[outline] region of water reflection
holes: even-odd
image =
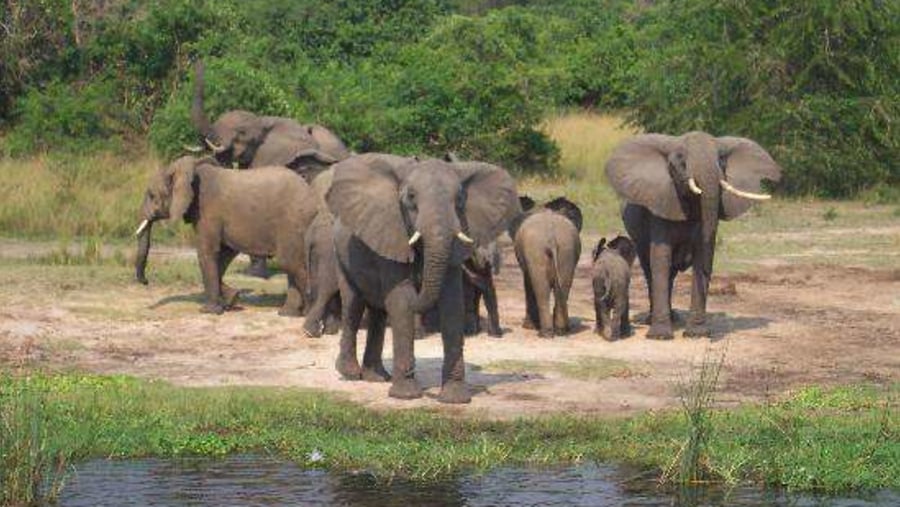
[[[303,470],[290,463],[260,456],[233,456],[221,460],[199,459],[165,460],[152,459],[121,461],[98,460],[80,464],[70,477],[60,499],[62,506],[101,506],[142,505],[154,506],[295,505],[323,506],[328,505],[403,507],[422,506],[497,506],[516,505],[567,506],[674,506],[830,506],[834,507],[900,505],[900,494],[891,491],[857,498],[821,498],[745,487],[732,489],[700,488],[677,492],[659,490],[651,480],[637,478],[616,467],[591,465],[545,470],[506,468],[478,476],[468,475],[452,480],[427,483],[399,480],[387,484],[378,482],[369,474],[333,474],[321,471]]]

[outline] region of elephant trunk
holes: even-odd
[[[207,143],[211,142],[215,143],[219,142],[216,135],[204,110],[204,67],[202,61],[198,61],[195,65],[195,82],[194,93],[191,110],[191,117],[192,123]]]
[[[135,276],[137,281],[142,284],[147,285],[148,281],[145,275],[146,266],[150,248],[151,238],[152,220],[147,220],[139,230],[137,235],[138,243],[135,264]]]
[[[439,234],[426,234],[424,244],[424,263],[421,287],[413,306],[414,311],[422,313],[435,305],[440,295],[443,280],[446,273],[454,236]]]
[[[708,276],[712,271],[713,260],[719,216],[721,196],[719,185],[719,179],[717,171],[709,175],[701,174],[696,178],[703,192],[699,196],[700,202],[701,240],[702,246],[701,251],[702,259],[701,266]]]

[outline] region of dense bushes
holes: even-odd
[[[679,132],[694,129],[752,137],[768,147],[786,170],[785,184],[788,191],[847,197],[876,184],[900,184],[900,129],[895,128],[900,118],[900,63],[896,49],[900,44],[900,3],[875,0],[825,0],[814,2],[688,0],[683,2],[663,2],[642,19],[634,100],[635,122],[653,131]]]
[[[552,170],[558,149],[536,126],[552,108],[580,106],[632,111],[633,123],[648,130],[678,133],[693,129],[753,137],[769,148],[786,169],[786,190],[844,197],[876,184],[900,184],[900,164],[894,155],[900,148],[900,62],[895,49],[900,43],[900,3],[881,0],[825,0],[817,2],[682,0],[641,1],[625,0],[364,0],[164,0],[150,4],[134,0],[110,0],[100,3],[45,0],[9,1],[0,6],[0,21],[7,36],[0,39],[0,127],[6,131],[0,151],[16,155],[59,147],[87,152],[145,138],[165,158],[196,142],[188,118],[192,79],[189,63],[198,56],[207,62],[207,110],[211,117],[233,107],[327,124],[357,150],[439,154],[446,150],[508,164],[517,170]]]

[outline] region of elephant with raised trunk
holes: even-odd
[[[142,222],[137,231],[138,249],[136,264],[136,278],[142,283],[148,283],[145,275],[152,224],[159,219],[182,218],[195,228],[197,251],[206,297],[202,312],[220,314],[235,303],[239,292],[222,282],[222,277],[229,264],[239,252],[260,256],[276,256],[288,277],[287,299],[279,313],[283,315],[300,315],[303,311],[307,277],[305,261],[304,233],[318,212],[319,201],[308,184],[289,169],[280,167],[262,168],[252,171],[234,171],[217,166],[214,160],[186,156],[178,159],[153,175],[147,188],[140,212]]]
[[[422,397],[422,389],[415,377],[414,341],[416,316],[436,306],[439,312],[444,354],[440,402],[469,403],[471,395],[465,382],[464,345],[464,308],[461,265],[477,247],[492,242],[520,212],[514,179],[504,170],[491,164],[473,162],[451,163],[436,159],[420,160],[380,154],[363,154],[333,165],[333,179],[326,202],[338,221],[335,227],[335,247],[341,275],[339,282],[343,307],[340,351],[335,368],[346,378],[378,381],[391,380],[390,396],[405,399]],[[382,362],[385,325],[388,317],[393,331],[393,372],[389,375]],[[357,332],[364,309],[369,312],[366,346],[361,367],[356,352]]]
[[[206,145],[213,153],[219,164],[225,167],[250,168],[274,166],[282,166],[290,168],[311,182],[332,164],[350,156],[350,152],[344,143],[330,130],[320,125],[304,125],[290,118],[258,115],[251,112],[240,110],[227,111],[211,123],[204,110],[204,66],[199,60],[195,66],[195,86],[191,112],[192,122]],[[253,257],[252,263],[247,272],[252,275],[266,278],[268,274],[265,258]]]
[[[684,333],[688,337],[710,336],[710,330],[706,322],[707,298],[714,257],[718,221],[736,218],[748,210],[754,201],[769,199],[769,195],[760,193],[762,180],[780,181],[781,169],[767,152],[752,140],[736,137],[714,137],[706,133],[695,131],[679,136],[644,134],[623,142],[613,153],[605,168],[610,183],[624,200],[623,219],[627,232],[635,242],[640,263],[647,282],[651,306],[649,339],[673,339],[671,303],[672,286],[677,272],[693,267],[693,280],[690,315]]]

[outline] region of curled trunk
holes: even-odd
[[[434,306],[439,298],[444,277],[446,272],[453,240],[452,236],[446,237],[436,235],[426,238],[424,245],[424,262],[421,288],[414,303],[414,310],[420,313]]]
[[[191,110],[191,117],[193,125],[203,137],[214,142],[219,142],[214,133],[209,120],[204,111],[204,67],[202,62],[198,61],[195,66],[195,82],[194,93]]]
[[[138,243],[135,264],[135,276],[137,281],[143,284],[149,284],[145,274],[148,256],[150,248],[151,238],[152,220],[141,232],[137,237]]]

